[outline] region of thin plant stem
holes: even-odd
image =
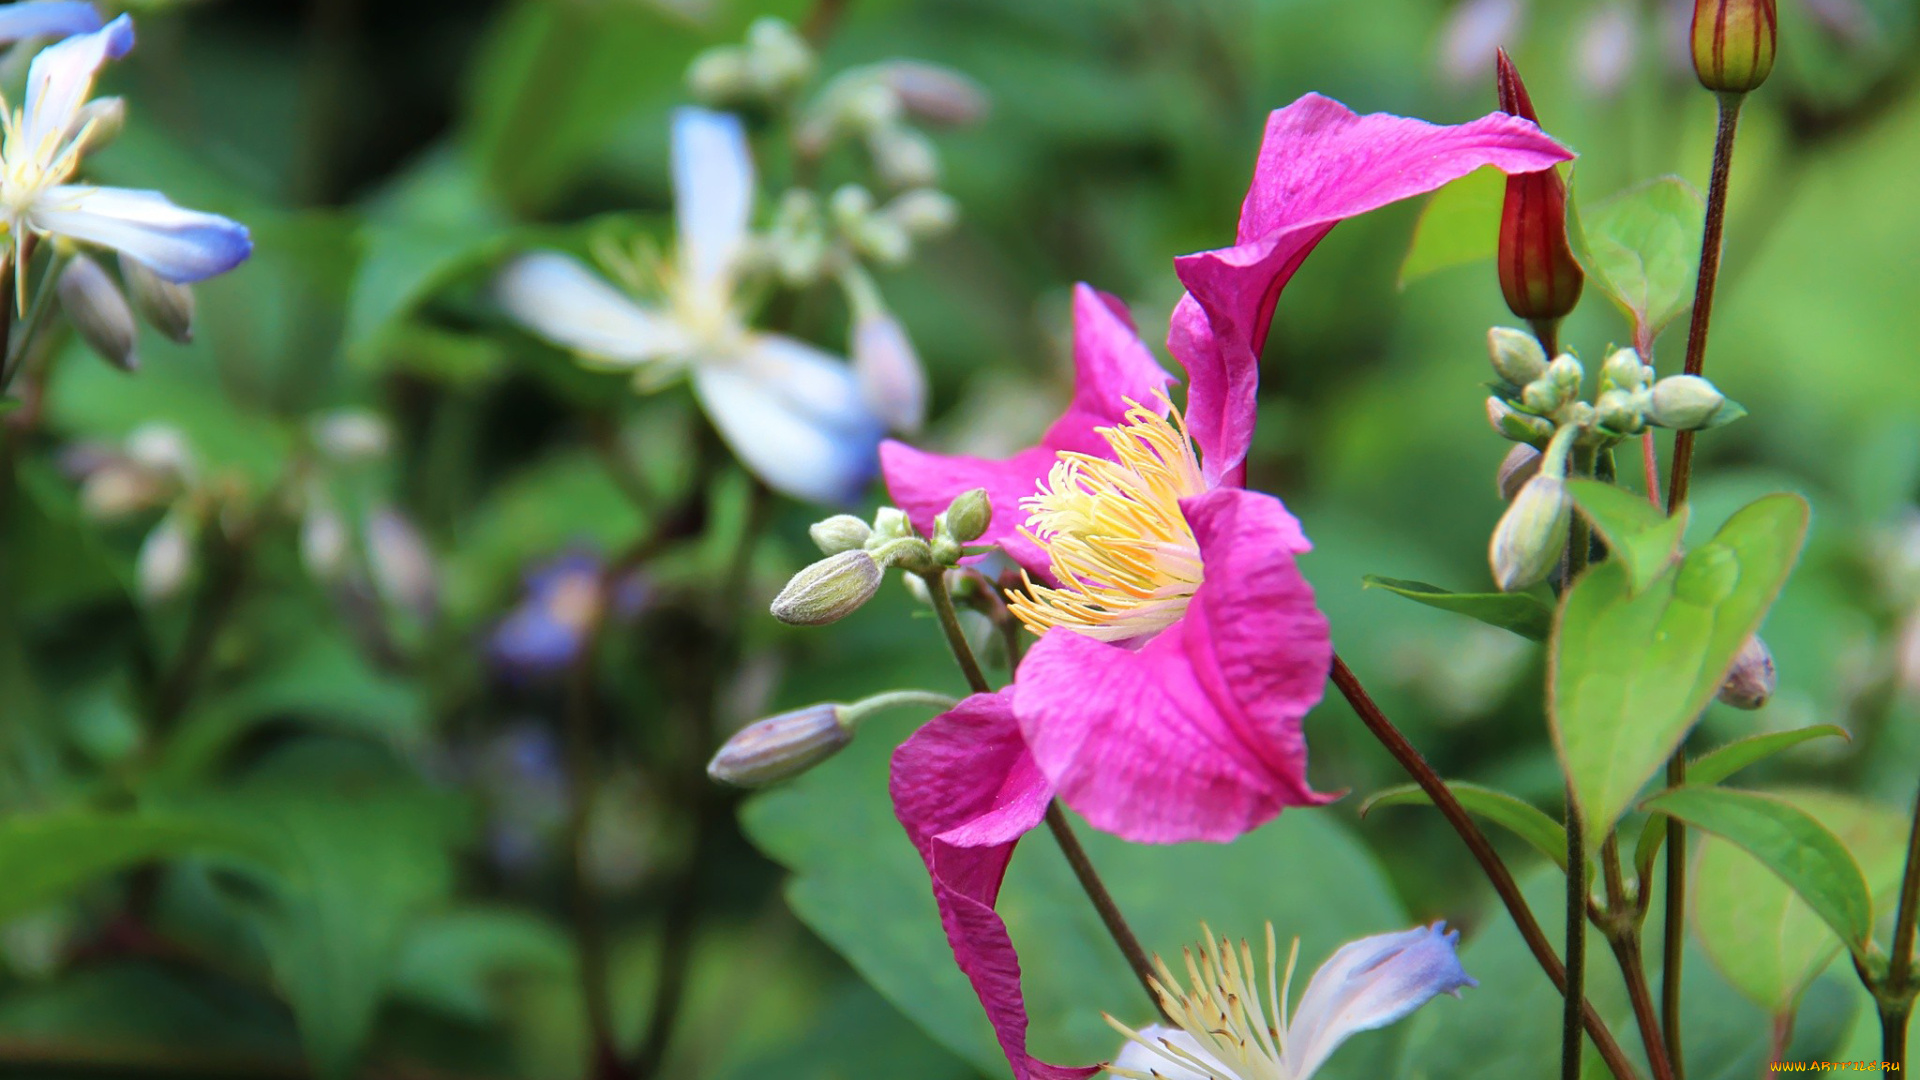
[[[1687,872],[1686,853],[1686,826],[1678,818],[1668,817],[1666,827],[1666,883],[1663,914],[1662,1032],[1676,1080],[1684,1080],[1684,1059],[1681,1047],[1682,966],[1684,953]],[[1686,781],[1687,761],[1684,744],[1669,758],[1665,780],[1669,788],[1681,786]],[[1651,888],[1651,882],[1642,882],[1642,889]]]
[[[1791,1042],[1795,1018],[1795,1012],[1790,1008],[1777,1014],[1772,1018],[1770,1035],[1769,1050],[1767,1059],[1768,1063],[1777,1062],[1783,1060]]]
[[[1330,677],[1364,724],[1419,786],[1461,838],[1480,865],[1506,909],[1525,943],[1558,991],[1567,993],[1567,973],[1514,879],[1488,838],[1429,764],[1379,708],[1351,670],[1336,652]],[[1589,1037],[1617,1080],[1633,1080],[1639,1076],[1592,1003],[1581,1002],[1581,1018]]]
[[[1920,929],[1920,792],[1917,792],[1910,830],[1908,849],[1885,984],[1879,993],[1883,1040],[1882,1060],[1896,1067],[1904,1065],[1908,1026],[1920,980],[1916,978],[1915,963],[1916,932]]]
[[[1581,1006],[1584,1002],[1587,907],[1586,855],[1583,820],[1570,784],[1566,796],[1565,824],[1567,845],[1566,937],[1564,951],[1566,970],[1566,985],[1563,991],[1562,1080],[1579,1080],[1582,1055],[1582,1019]]]
[[[1722,94],[1719,98],[1719,118],[1706,209],[1701,252],[1683,371],[1687,374],[1697,376],[1702,374],[1714,293],[1720,261],[1728,180],[1742,95]],[[1670,511],[1685,501],[1689,492],[1694,431],[1676,432],[1669,482],[1668,505]]]
[[[1605,917],[1595,920],[1608,940],[1622,973],[1654,1080],[1673,1080],[1673,1067],[1660,1032],[1659,1019],[1646,976],[1639,922],[1633,902],[1625,894],[1617,831],[1608,835],[1601,848],[1601,863],[1607,899]]]
[[[1149,999],[1159,1009],[1159,999],[1152,987],[1152,970],[1145,952],[1080,843],[1057,800],[1051,800],[1046,815],[1047,824],[1080,884],[1116,945],[1139,980]],[[992,689],[961,627],[942,570],[922,574],[951,652],[975,693],[990,693]]]

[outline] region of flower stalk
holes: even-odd
[[[1877,994],[1882,1025],[1883,1043],[1882,1059],[1895,1069],[1904,1064],[1908,1027],[1916,996],[1920,991],[1920,972],[1915,969],[1916,930],[1920,930],[1920,792],[1917,792],[1911,822],[1908,848],[1886,977]]]

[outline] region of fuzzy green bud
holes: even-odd
[[[1548,362],[1544,350],[1533,334],[1521,330],[1505,327],[1492,327],[1488,334],[1490,359],[1495,372],[1508,383],[1514,386],[1525,386],[1547,374]]]
[[[843,552],[815,562],[794,576],[771,604],[771,613],[781,621],[793,625],[824,625],[837,621],[861,607],[876,593],[882,581],[881,563],[872,552],[861,549]]]
[[[1564,400],[1570,400],[1578,396],[1584,383],[1584,368],[1572,355],[1563,353],[1555,358],[1549,363],[1545,377],[1560,391]]]
[[[1507,402],[1496,396],[1490,396],[1486,403],[1489,423],[1498,434],[1513,441],[1533,444],[1546,442],[1553,435],[1555,427],[1552,422],[1539,416],[1519,411]]]
[[[1710,90],[1726,93],[1744,93],[1759,87],[1770,74],[1776,54],[1778,26],[1776,0],[1695,0],[1690,37],[1693,64],[1701,85]]]
[[[942,516],[946,526],[953,538],[963,544],[976,540],[986,532],[992,521],[992,505],[986,489],[977,488],[962,493],[952,501]]]
[[[872,538],[868,544],[870,548],[886,542],[916,535],[906,512],[895,507],[882,507],[876,513],[872,528]]]
[[[1736,657],[1733,666],[1718,692],[1718,700],[1733,707],[1748,710],[1757,710],[1765,705],[1777,688],[1777,675],[1773,658],[1769,648],[1758,635],[1750,636]]]
[[[839,514],[815,523],[809,529],[810,537],[823,553],[830,556],[865,547],[872,534],[872,530],[868,523],[853,515]]]
[[[136,327],[132,311],[118,287],[100,265],[86,255],[76,255],[63,268],[57,282],[57,293],[62,307],[79,336],[101,357],[123,371],[134,371],[139,367],[136,349]]]
[[[1665,378],[1654,384],[1651,394],[1650,418],[1656,425],[1675,430],[1698,430],[1716,425],[1722,411],[1729,402],[1707,379],[1691,375],[1679,375]]]
[[[867,133],[867,144],[877,173],[884,184],[893,189],[915,188],[934,184],[939,179],[939,159],[932,142],[923,134],[914,128],[896,124],[876,126]]]
[[[1646,395],[1642,392],[1613,388],[1603,392],[1595,403],[1596,422],[1611,433],[1622,435],[1638,434],[1644,428],[1644,412]]]
[[[1600,376],[1602,388],[1619,388],[1627,390],[1641,389],[1652,381],[1654,369],[1642,363],[1638,353],[1630,348],[1622,348],[1610,353],[1603,363]]]
[[[1495,582],[1503,592],[1524,589],[1545,579],[1557,564],[1568,542],[1573,504],[1563,477],[1541,472],[1523,484],[1497,526],[1490,543],[1490,561]]]
[[[1568,399],[1568,395],[1550,378],[1544,376],[1525,385],[1520,396],[1521,405],[1530,412],[1543,415],[1557,412]]]
[[[826,702],[762,719],[733,734],[709,762],[707,770],[711,779],[733,786],[751,789],[797,776],[837,753],[853,739],[853,727],[843,721],[841,705]]]

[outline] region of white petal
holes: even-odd
[[[687,337],[673,321],[641,306],[570,257],[547,251],[521,256],[506,267],[494,283],[495,299],[510,316],[546,339],[594,359],[626,367],[685,349]]]
[[[24,0],[0,6],[0,43],[39,37],[64,37],[96,31],[102,25],[100,17],[91,4],[82,0]]]
[[[673,123],[672,163],[681,272],[699,289],[722,289],[746,241],[754,187],[753,167],[743,127],[736,115],[689,107],[676,110]]]
[[[45,190],[28,211],[28,222],[34,229],[118,250],[168,281],[181,283],[197,281],[230,270],[251,255],[252,245],[246,227],[226,218],[179,207],[158,192],[106,187],[60,185]]]
[[[1443,922],[1402,932],[1372,936],[1345,945],[1314,973],[1288,1024],[1284,1056],[1291,1080],[1306,1080],[1351,1034],[1382,1027],[1406,1016],[1440,993],[1456,993],[1462,987],[1476,985],[1461,967],[1454,949],[1458,933],[1445,931]]]
[[[38,52],[30,65],[25,100],[25,124],[23,132],[27,145],[40,150],[49,138],[56,138],[67,132],[91,90],[97,72],[106,59],[123,57],[134,45],[134,33],[130,17],[123,14],[96,31],[71,36]]]
[[[792,339],[767,335],[755,338],[745,354],[701,364],[695,369],[694,384],[706,411],[738,459],[773,488],[808,501],[837,505],[854,501],[876,472],[881,424],[865,407],[856,379],[841,361]]]
[[[1151,1048],[1129,1039],[1112,1063],[1112,1067],[1129,1070],[1144,1075],[1157,1075],[1170,1080],[1214,1080],[1209,1074],[1195,1069],[1177,1053]],[[1219,1077],[1232,1077],[1236,1075],[1203,1049],[1195,1037],[1182,1030],[1161,1025],[1151,1025],[1138,1031],[1142,1037],[1157,1047],[1164,1041],[1206,1063]]]

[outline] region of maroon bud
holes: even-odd
[[[1695,70],[1702,85],[1716,92],[1744,93],[1760,86],[1771,72],[1777,45],[1777,13],[1775,0],[1696,0],[1691,27],[1691,51]]]
[[[1555,167],[1540,171],[1508,176],[1502,212],[1497,261],[1500,283],[1508,307],[1518,316],[1533,322],[1554,321],[1571,312],[1579,298],[1585,277],[1569,248],[1566,227],[1566,188]],[[1497,51],[1497,89],[1501,111],[1538,123],[1538,119],[1522,82],[1505,50]]]

